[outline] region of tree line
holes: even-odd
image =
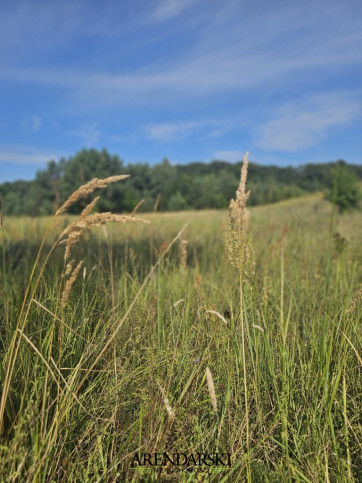
[[[234,197],[240,178],[241,161],[236,163],[215,160],[208,163],[194,162],[184,165],[172,165],[166,158],[160,163],[152,166],[142,163],[124,165],[123,161],[116,155],[109,154],[107,150],[84,149],[68,159],[63,158],[58,161],[50,160],[45,168],[37,172],[34,180],[9,182],[0,184],[4,212],[8,215],[28,215],[33,216],[53,214],[63,201],[81,185],[96,177],[101,178],[123,173],[131,175],[129,179],[113,184],[106,188],[97,206],[99,211],[130,212],[140,200],[145,199],[139,211],[171,211],[191,209],[224,209],[228,207],[230,199]],[[341,178],[346,180],[341,188],[345,190],[352,185],[356,187],[356,182],[362,179],[362,166],[349,164],[340,160],[332,163],[309,164],[293,167],[262,166],[254,163],[249,163],[248,186],[252,193],[249,199],[250,206],[270,203],[316,191],[328,190],[336,195],[336,186]],[[89,201],[85,200],[72,205],[71,212],[79,213]]]

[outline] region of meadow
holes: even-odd
[[[79,481],[84,482],[133,481],[182,481],[329,482],[358,481],[361,469],[360,416],[361,400],[360,377],[361,359],[361,212],[338,214],[320,194],[312,195],[250,209],[250,232],[255,261],[255,273],[245,281],[231,263],[225,246],[230,223],[226,210],[141,214],[149,223],[110,223],[85,232],[64,263],[65,244],[53,244],[62,231],[77,219],[64,213],[56,218],[5,218],[0,234],[0,338],[1,424],[0,481]],[[170,463],[160,476],[152,469],[136,469],[135,455],[165,453],[230,454],[231,466],[217,470],[203,466],[203,473],[191,464],[188,472],[178,473]],[[72,258],[74,281],[67,286],[66,266]]]

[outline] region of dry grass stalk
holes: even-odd
[[[180,303],[184,302],[185,299],[180,299],[174,303],[173,306],[174,308],[178,306]]]
[[[212,314],[216,316],[226,324],[227,324],[227,320],[219,313],[217,311],[211,310],[207,310],[206,313],[208,313]]]
[[[73,285],[84,262],[85,261],[81,261],[76,267],[67,281],[64,288],[62,295],[61,306],[63,307],[65,306],[67,302]]]
[[[158,383],[160,390],[162,394],[164,404],[167,412],[170,418],[173,419],[175,416],[175,414],[170,404],[169,400],[166,395],[165,391],[159,383]]]
[[[229,210],[229,231],[227,237],[227,245],[228,257],[230,261],[245,277],[250,278],[254,273],[255,267],[254,258],[254,254],[249,235],[249,212],[246,207],[246,203],[250,195],[250,191],[246,191],[246,185],[248,165],[248,151],[244,157],[241,172],[241,178],[239,186],[236,192],[236,199],[230,201]]]
[[[107,186],[111,183],[119,181],[129,177],[129,175],[117,175],[102,179],[95,178],[90,181],[76,190],[64,203],[56,212],[55,216],[57,216],[65,211],[75,202],[91,193],[96,189],[103,188]]]
[[[143,204],[145,200],[143,198],[135,207],[131,215],[133,217],[135,216],[138,211],[138,210],[142,204]]]
[[[132,216],[113,214],[109,212],[105,213],[97,213],[77,220],[66,227],[61,236],[68,236],[59,243],[66,243],[65,255],[64,257],[66,261],[70,254],[71,249],[79,240],[84,231],[93,227],[103,225],[109,222],[117,223],[136,222],[141,222],[148,223],[148,221],[140,218],[136,218]]]
[[[187,240],[183,239],[181,239],[180,242],[180,255],[181,267],[185,269],[186,269],[187,265],[187,244],[188,244]]]
[[[207,365],[206,372],[206,376],[208,389],[211,401],[211,403],[215,413],[217,412],[217,402],[214,384],[212,374],[208,366]]]
[[[157,211],[161,197],[161,193],[158,193],[158,194],[155,201],[153,209],[154,212],[158,212]]]

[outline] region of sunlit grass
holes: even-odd
[[[349,310],[362,282],[360,244],[362,228],[360,212],[336,216],[331,226],[331,205],[316,194],[302,198],[250,209],[250,225],[256,264],[255,282],[242,292],[246,337],[247,386],[249,398],[250,446],[247,452],[238,276],[227,260],[225,237],[229,220],[226,210],[141,215],[150,221],[150,225],[109,225],[86,234],[74,249],[74,258],[85,261],[63,309],[61,305],[64,247],[56,247],[41,277],[21,333],[21,342],[6,404],[0,458],[0,474],[4,481],[139,481],[143,477],[130,467],[135,452],[231,453],[232,469],[210,475],[210,481],[244,481],[248,459],[253,481],[358,481],[360,391],[357,384],[361,349],[360,327],[361,303]],[[2,381],[23,298],[43,233],[50,228],[41,259],[72,217],[64,216],[57,218],[5,218],[0,235],[1,256],[0,291]],[[182,265],[179,239],[165,254],[170,244],[187,222],[182,237],[187,240],[187,267]],[[211,398],[206,376],[206,367],[211,371],[216,401]],[[144,285],[154,263],[160,263]],[[225,317],[226,323],[210,311],[214,311]],[[151,482],[156,476],[146,473]],[[191,473],[190,482],[198,477]]]

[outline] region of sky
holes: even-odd
[[[297,165],[309,162],[325,162],[342,158],[352,163],[362,164],[362,1],[356,0],[189,0],[0,0],[0,182],[18,179],[30,179],[52,159],[71,156],[83,148],[107,149],[111,154],[117,154],[125,163],[146,162],[154,164],[166,157],[173,163],[219,159],[237,162],[248,149],[251,161],[262,164]]]

